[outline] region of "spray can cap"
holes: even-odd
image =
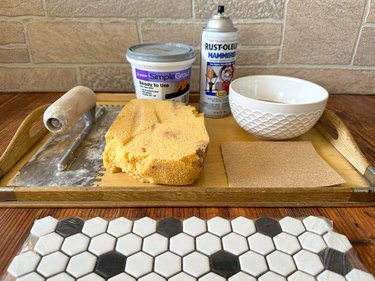
[[[228,32],[232,32],[237,30],[238,29],[234,28],[232,20],[228,17],[224,15],[224,6],[220,5],[218,7],[218,13],[212,16],[208,22],[206,28],[205,26],[204,30],[209,31],[217,31]]]

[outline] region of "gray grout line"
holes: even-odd
[[[197,23],[206,23],[209,19],[200,18],[196,19],[191,17],[185,18],[168,18],[138,17],[83,17],[70,17],[44,16],[6,16],[0,15],[0,21],[7,21],[12,22],[16,21],[20,22],[22,21],[31,22],[29,21],[36,22],[90,22],[107,23],[116,22],[133,23],[138,19],[146,21],[153,21],[159,23],[173,24],[174,23],[188,23],[192,24]],[[283,22],[277,21],[260,20],[236,19],[241,23],[271,23],[280,24]]]
[[[12,44],[8,44],[0,45],[0,49],[11,49],[26,48],[28,47],[26,43],[10,43]]]
[[[142,25],[144,21],[141,19],[137,19],[139,20],[136,20],[137,33],[138,35],[139,43],[142,44],[143,42],[142,26]]]
[[[32,52],[30,46],[30,44],[28,36],[27,27],[27,23],[22,23],[23,28],[23,32],[25,40],[25,44],[27,48],[29,57],[29,61],[31,65],[33,63],[33,59]]]
[[[192,17],[192,18],[195,22],[196,20],[195,5],[195,1],[193,0],[191,0],[191,7],[192,11],[191,9]]]
[[[76,80],[78,85],[82,85],[82,81],[81,76],[80,66],[77,66],[75,70],[76,72]]]
[[[118,63],[104,63],[106,62],[100,63],[74,63],[76,64],[68,63],[27,63],[29,64],[23,63],[11,63],[13,64],[5,63],[0,63],[0,67],[12,69],[13,68],[64,68],[85,67],[116,67],[125,66],[127,67],[131,65],[124,58],[122,62]]]
[[[372,0],[367,0],[365,5],[361,22],[361,24],[356,40],[356,42],[354,46],[351,60],[350,64],[353,65],[354,65],[354,61],[357,53],[359,42],[361,38],[363,28],[370,11],[370,1]]]
[[[42,4],[46,19],[47,17],[48,19],[47,9],[47,5],[46,0],[42,0]]]
[[[375,66],[368,66],[346,65],[323,65],[313,64],[309,65],[301,64],[279,64],[257,65],[247,64],[249,65],[237,65],[237,67],[243,69],[252,68],[256,68],[260,69],[264,68],[275,69],[290,69],[313,70],[337,70],[360,71],[375,71]],[[87,67],[126,67],[130,67],[130,63],[129,65],[124,58],[123,62],[115,63],[107,63],[103,62],[99,63],[78,63],[74,64],[70,63],[37,63],[0,63],[0,68],[12,69],[19,68],[29,69],[32,68],[64,68]],[[200,66],[196,64],[192,67],[197,68]]]
[[[100,17],[102,18],[96,17],[65,17],[33,16],[0,16],[0,21],[17,22],[72,22],[95,23],[110,23],[114,22],[133,23],[138,19],[136,18],[113,17]],[[156,20],[158,18],[152,18]],[[148,19],[147,17],[143,19]]]
[[[354,70],[363,71],[373,71],[375,70],[375,66],[367,66],[345,65],[323,65],[313,64],[309,65],[299,64],[278,64],[276,65],[242,65],[243,70],[244,69],[249,68],[264,68],[281,69],[285,68],[292,69],[316,70],[346,70],[350,71]]]
[[[364,19],[363,17],[364,22],[365,24],[370,13],[371,5],[371,1],[373,0],[367,0],[366,2],[364,14]]]
[[[239,50],[261,50],[259,51],[266,50],[275,49],[279,49],[282,47],[279,45],[241,45],[239,48]]]
[[[279,56],[278,60],[278,64],[281,64],[283,53],[283,49],[285,37],[286,23],[287,14],[287,10],[288,2],[290,0],[285,0],[284,5],[284,16],[283,21],[282,32],[280,46]]]
[[[136,17],[132,18],[132,17],[119,16],[107,17],[75,16],[71,17],[63,16],[48,16],[45,6],[45,15],[8,16],[0,15],[0,21],[41,21],[60,22],[58,21],[67,22],[110,22],[114,21],[125,22],[134,22],[139,19],[146,21],[154,21],[160,23],[177,23],[206,24],[209,18],[197,18],[193,9],[192,17],[181,18],[155,17],[142,17],[138,18]],[[232,18],[233,22],[237,24],[256,24],[260,23],[279,24],[283,24],[284,19],[263,18],[259,19],[247,18]]]
[[[248,19],[234,18],[234,22],[238,24],[263,24],[261,23],[273,24],[278,25],[283,24],[283,19]]]

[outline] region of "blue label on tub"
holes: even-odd
[[[156,82],[178,82],[178,81],[190,79],[191,68],[187,69],[185,69],[180,71],[162,72],[151,71],[147,71],[139,69],[135,69],[137,79],[145,81]]]

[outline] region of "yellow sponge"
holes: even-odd
[[[204,124],[204,116],[196,111],[195,107],[172,101],[133,99],[125,106],[106,133],[106,144],[103,156],[104,166],[114,172],[125,172],[142,182],[170,185],[187,185],[193,183],[199,176],[203,167],[206,151],[209,141],[209,137]]]

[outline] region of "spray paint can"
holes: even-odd
[[[233,78],[234,70],[234,65],[236,60],[237,50],[237,30],[234,26],[230,18],[224,15],[224,6],[218,6],[218,13],[209,20],[207,25],[203,30],[201,44],[201,62],[200,85],[200,111],[204,113],[206,117],[216,118],[220,118],[230,114],[229,99],[228,97],[229,85]]]

